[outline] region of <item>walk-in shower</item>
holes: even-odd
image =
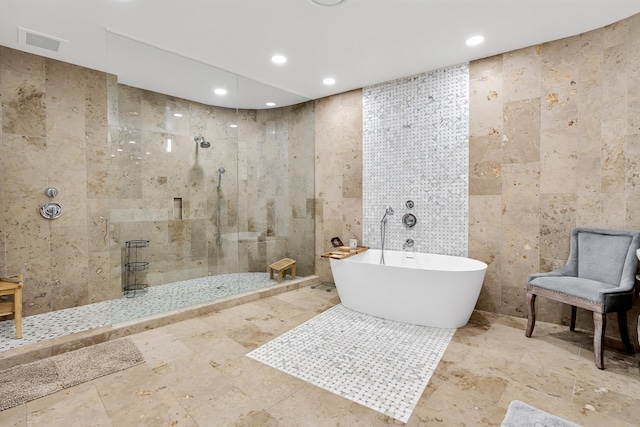
[[[225,167],[219,167],[218,172],[217,200],[217,229],[216,243],[219,247],[222,245],[221,220],[221,178],[225,171]]]
[[[210,142],[205,139],[202,135],[197,135],[194,137],[194,141],[199,144],[201,148],[208,148],[211,146]]]

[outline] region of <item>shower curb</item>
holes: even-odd
[[[308,286],[321,284],[319,276],[306,276],[271,286],[235,295],[204,303],[134,320],[101,327],[64,336],[50,339],[0,352],[0,371],[19,365],[28,363],[96,344],[120,338],[177,322],[197,317],[228,308],[269,297]]]

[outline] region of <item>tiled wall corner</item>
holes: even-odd
[[[321,281],[333,282],[329,261],[325,259],[320,259],[320,255],[332,249],[330,239],[338,235],[345,245],[353,238],[361,244],[363,239],[362,230],[362,90],[358,90],[320,99],[315,101],[315,233],[316,274]]]

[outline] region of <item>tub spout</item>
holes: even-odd
[[[414,240],[410,238],[408,238],[403,245],[403,250],[406,250],[406,248],[412,248],[414,245]]]

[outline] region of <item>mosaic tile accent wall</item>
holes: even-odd
[[[391,206],[396,213],[388,219],[385,247],[392,250],[400,250],[408,237],[415,241],[414,251],[420,252],[467,256],[467,224],[469,106],[469,65],[463,64],[389,82],[363,89],[363,244],[377,248],[381,247],[381,220],[387,206]],[[403,215],[410,212],[417,216],[417,224],[409,230],[402,223]],[[408,199],[415,203],[413,210],[406,207]]]

